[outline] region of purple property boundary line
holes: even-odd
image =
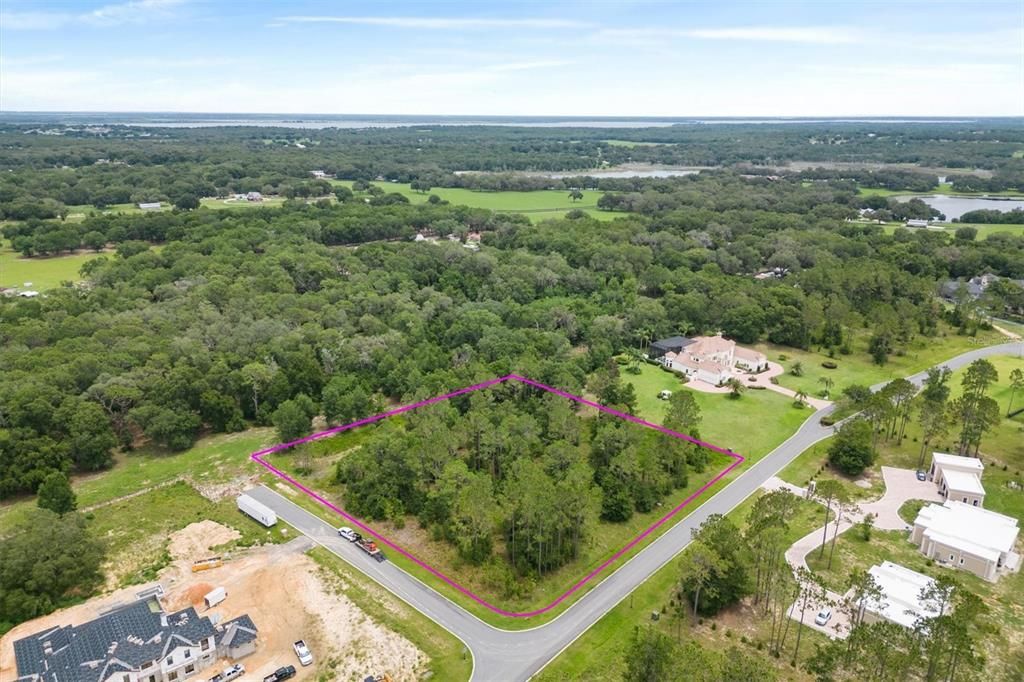
[[[675,516],[683,509],[745,460],[741,455],[695,438],[674,431],[555,388],[515,374],[507,375],[457,390],[453,392],[404,406],[342,426],[336,427],[290,442],[278,444],[251,454],[252,459],[280,478],[355,525],[477,603],[502,616],[524,618],[543,614],[557,607],[656,530]],[[316,440],[461,395],[500,384],[508,381],[516,381],[650,428],[725,455],[733,459],[732,463],[568,589],[549,604],[541,608],[524,612],[512,612],[493,605],[439,570],[421,560],[356,518],[265,461],[262,457],[297,445]]]

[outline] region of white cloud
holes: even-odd
[[[52,54],[50,55],[40,55],[20,57],[9,57],[0,55],[0,68],[35,66],[46,64],[50,64],[62,61],[65,58],[61,55]]]
[[[171,14],[170,10],[184,4],[188,0],[132,0],[124,3],[107,5],[80,16],[82,20],[94,24],[106,26],[130,23],[141,23],[154,18],[165,17]]]
[[[8,12],[0,13],[0,27],[11,30],[56,30],[74,22],[106,27],[127,24],[138,24],[154,19],[173,17],[172,9],[180,6],[191,0],[130,0],[123,3],[106,5],[85,13],[53,12]]]
[[[592,23],[561,19],[532,18],[522,19],[500,18],[462,18],[354,16],[335,16],[315,15],[313,16],[287,16],[278,18],[276,22],[297,23],[329,23],[438,30],[527,28],[538,29],[557,29],[594,27]]]
[[[619,29],[605,29],[598,32],[595,37],[599,39],[622,41],[633,43],[651,40],[692,39],[761,42],[779,42],[820,45],[851,44],[863,42],[864,36],[855,29],[843,27],[772,27],[763,26],[759,27],[731,27],[688,29],[655,28]]]

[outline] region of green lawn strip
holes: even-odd
[[[624,659],[634,629],[638,627],[655,627],[675,637],[679,624],[668,609],[655,623],[651,619],[651,613],[656,611],[660,614],[671,598],[678,572],[678,560],[671,560],[606,614],[539,673],[534,679],[540,682],[575,680],[617,681],[623,679]],[[727,649],[732,644],[756,653],[759,641],[764,646],[768,641],[769,621],[748,605],[727,610],[715,618],[705,619],[703,626],[683,625],[684,636],[695,637],[702,646],[717,649]],[[794,541],[822,524],[824,510],[815,503],[801,500],[795,517],[790,521],[787,539]],[[782,679],[802,680],[810,678],[788,664],[795,638],[795,632],[788,637],[786,655],[777,660],[764,653],[765,663],[772,662],[778,668]],[[801,644],[801,660],[813,653],[816,644],[825,642],[825,636],[806,627]],[[756,498],[752,496],[726,515],[737,525],[743,526]]]
[[[794,390],[803,390],[812,396],[820,396],[824,388],[820,378],[828,377],[833,380],[832,396],[838,396],[845,387],[854,384],[870,385],[919,372],[966,351],[1007,341],[1005,336],[994,330],[980,332],[974,337],[956,335],[947,325],[941,325],[940,336],[932,338],[918,337],[889,357],[885,365],[874,364],[867,350],[869,340],[867,335],[859,334],[852,339],[852,352],[849,356],[837,353],[833,359],[823,352],[801,350],[763,343],[754,345],[772,361],[784,366],[786,372],[778,378],[778,384]],[[790,371],[797,362],[802,364],[803,376],[794,376]],[[826,369],[821,364],[830,360],[838,365],[836,369]]]
[[[272,429],[257,428],[234,434],[218,434],[202,438],[190,449],[180,453],[172,453],[148,447],[118,456],[116,463],[110,470],[73,478],[72,484],[78,499],[79,509],[83,509],[157,486],[187,475],[189,479],[199,485],[225,482],[248,472],[257,472],[257,466],[249,460],[250,453],[275,442],[275,435]],[[24,516],[25,510],[35,505],[35,497],[26,497],[0,505],[0,536]]]
[[[904,502],[898,510],[899,517],[908,524],[913,525],[921,508],[931,503],[929,501],[916,499],[912,499]]]
[[[320,546],[308,551],[309,556],[319,565],[328,585],[337,592],[342,593],[375,621],[406,638],[430,658],[429,671],[432,678],[439,680],[468,680],[472,671],[472,658],[460,640],[424,615],[390,593],[332,553]]]
[[[0,288],[22,288],[26,282],[32,282],[30,290],[43,291],[60,286],[62,282],[75,282],[81,280],[79,271],[83,264],[101,255],[91,251],[59,256],[25,258],[5,244],[0,246]]]
[[[106,543],[108,552],[106,565],[120,573],[121,585],[131,585],[155,579],[158,572],[171,561],[166,546],[169,535],[193,523],[209,519],[237,530],[242,536],[229,546],[250,546],[262,543],[278,543],[297,536],[297,532],[282,523],[269,530],[238,511],[233,496],[215,503],[201,496],[193,487],[183,481],[102,507],[86,514],[90,531]]]
[[[977,230],[976,239],[985,239],[994,234],[1013,234],[1018,235],[1024,232],[1024,225],[1020,224],[967,223],[939,223],[937,227],[927,228],[929,232],[940,230],[951,236],[955,234],[956,230],[961,227],[973,227]],[[906,228],[903,223],[882,223],[883,231],[891,236],[898,229],[923,229],[921,228]]]
[[[940,566],[925,557],[908,539],[908,533],[904,531],[883,531],[875,530],[867,542],[854,530],[838,536],[832,568],[828,569],[828,551],[823,559],[812,553],[807,557],[809,568],[823,579],[830,589],[843,593],[848,589],[850,572],[855,569],[865,570],[884,561],[889,561],[933,577],[943,574],[952,575],[967,589],[981,598],[990,609],[986,619],[992,630],[991,635],[984,638],[982,645],[989,660],[986,670],[999,670],[1001,657],[1020,644],[1021,634],[1024,630],[1024,603],[1020,598],[1024,585],[1024,573],[1016,573],[1004,576],[996,583],[987,582],[968,572]]]

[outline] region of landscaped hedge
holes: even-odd
[[[836,362],[830,361],[824,361],[821,363],[823,368],[830,369],[835,369],[839,366]]]

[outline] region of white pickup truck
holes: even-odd
[[[313,658],[312,654],[304,641],[305,640],[298,640],[293,643],[294,650],[300,662],[303,666],[307,666],[313,663]]]

